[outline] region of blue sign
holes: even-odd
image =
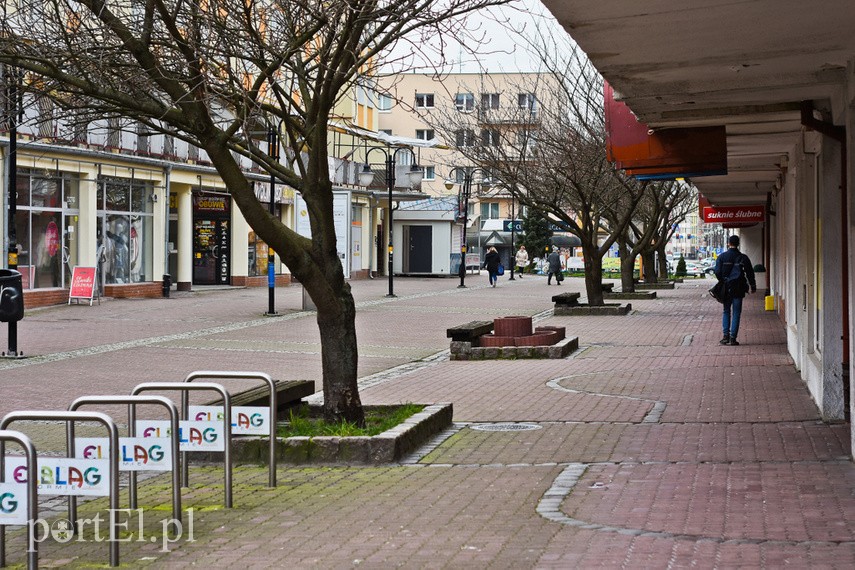
[[[513,232],[522,232],[522,220],[503,220],[503,232],[511,232],[513,227]]]

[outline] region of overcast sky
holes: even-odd
[[[560,26],[549,11],[537,0],[517,0],[508,6],[494,8],[486,13],[468,16],[466,28],[468,35],[462,42],[446,37],[446,43],[441,50],[438,44],[431,47],[419,45],[425,51],[421,57],[435,64],[444,58],[446,62],[444,72],[475,73],[482,71],[499,72],[515,72],[538,71],[540,58],[526,44],[525,37],[535,37],[538,28],[558,38],[566,38],[567,34]],[[417,71],[429,71],[429,65],[421,66],[416,63]]]

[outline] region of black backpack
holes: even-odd
[[[748,288],[747,277],[744,270],[743,263],[743,256],[740,254],[734,262],[731,271],[725,278],[725,290],[728,297],[732,298],[742,296],[747,292]]]

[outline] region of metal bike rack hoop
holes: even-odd
[[[271,376],[263,372],[243,371],[203,371],[193,371],[185,378],[184,382],[192,382],[198,379],[258,379],[266,383],[269,389],[270,424],[269,433],[269,487],[276,487],[276,442],[277,396],[275,384]],[[188,407],[186,393],[182,393],[182,410],[186,415]]]
[[[18,443],[24,450],[27,462],[27,514],[29,523],[28,528],[28,535],[27,566],[29,570],[35,570],[38,566],[38,544],[36,540],[34,523],[38,513],[37,486],[37,453],[32,441],[23,433],[11,430],[0,430],[0,482],[4,482],[4,456],[5,452],[4,445],[5,441],[13,441]],[[5,527],[0,524],[0,568],[6,567],[5,550]]]

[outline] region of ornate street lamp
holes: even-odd
[[[366,153],[366,161],[359,175],[359,184],[367,187],[371,185],[374,179],[374,173],[367,162],[369,154],[376,150],[381,152],[385,155],[386,179],[388,194],[388,206],[389,210],[388,225],[388,292],[387,297],[395,297],[393,281],[393,208],[392,202],[395,183],[395,167],[398,153],[404,150],[413,153],[409,147],[400,147],[391,153],[382,147],[370,147]],[[416,186],[422,182],[423,170],[414,161],[408,173],[409,181],[411,186]]]
[[[452,190],[456,183],[453,177],[460,173],[463,175],[463,181],[460,187],[458,195],[458,207],[462,210],[463,216],[463,222],[461,248],[461,261],[459,271],[460,283],[457,288],[465,288],[467,241],[468,211],[469,201],[471,194],[471,189],[473,178],[476,172],[480,172],[483,176],[484,172],[481,168],[455,167],[449,173],[449,175],[444,184],[447,190]],[[486,181],[482,180],[479,184],[484,185]]]

